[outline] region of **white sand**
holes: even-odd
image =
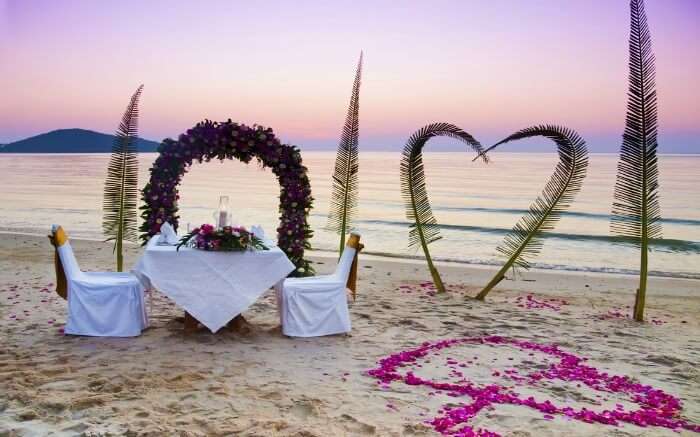
[[[401,285],[413,286],[430,279],[424,264],[367,257],[361,259],[359,297],[351,307],[353,335],[291,340],[280,335],[272,295],[268,294],[244,314],[255,329],[248,336],[226,331],[214,335],[204,330],[188,337],[182,335],[181,311],[160,294],[155,295],[151,327],[139,338],[113,339],[63,336],[59,331],[65,320],[65,302],[54,293],[41,290],[54,280],[51,248],[45,238],[0,234],[0,436],[97,435],[265,436],[438,435],[422,421],[435,416],[441,405],[456,399],[429,395],[429,389],[395,383],[387,390],[380,390],[375,380],[363,374],[382,357],[432,340],[494,334],[544,343],[556,343],[569,352],[590,358],[589,364],[613,373],[628,375],[680,398],[684,405],[682,417],[700,424],[700,281],[660,278],[650,279],[647,318],[665,322],[640,324],[618,317],[599,319],[615,307],[628,314],[636,284],[636,277],[562,272],[529,272],[521,281],[503,281],[484,303],[469,300],[490,277],[494,269],[459,266],[441,266],[440,271],[451,290],[447,295],[429,296],[423,291],[405,292]],[[498,406],[481,412],[471,425],[511,436],[671,436],[679,434],[664,428],[614,427],[557,418],[544,421],[542,413],[525,407]],[[107,270],[114,266],[110,244],[74,240],[77,257],[85,270]],[[592,394],[554,387],[534,387],[535,397],[578,406],[593,402]],[[560,298],[569,302],[559,310],[519,308],[514,300],[531,292],[538,299]],[[498,348],[462,347],[454,356],[476,353],[485,358],[505,358]],[[465,376],[480,383],[490,383],[490,369],[476,367],[465,370]],[[425,375],[445,374],[438,361],[424,364]],[[129,247],[127,265],[134,263],[140,249]],[[333,259],[321,258],[320,273],[332,268]],[[679,435],[698,435],[687,430]]]

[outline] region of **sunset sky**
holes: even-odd
[[[155,140],[176,136],[201,119],[226,119],[272,126],[283,141],[309,149],[336,147],[347,107],[357,58],[364,49],[365,65],[360,101],[361,129],[360,147],[365,150],[399,150],[412,131],[431,121],[453,122],[487,144],[529,125],[548,122],[564,124],[581,132],[593,151],[617,152],[623,127],[626,99],[629,6],[626,0],[350,1],[300,1],[260,2],[0,0],[0,144],[55,129],[77,127],[113,133],[132,92],[143,82],[140,127],[141,136]],[[700,152],[700,0],[647,0],[647,11],[657,59],[661,153]],[[545,142],[528,150],[552,150]]]

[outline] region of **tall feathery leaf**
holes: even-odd
[[[633,240],[641,250],[640,271],[640,283],[636,295],[633,315],[635,320],[643,321],[648,269],[648,240],[661,237],[661,218],[659,204],[657,154],[657,98],[655,88],[655,59],[652,51],[651,38],[644,9],[644,0],[630,0],[631,26],[629,44],[629,83],[626,122],[621,149],[612,208],[611,230],[614,234]]]
[[[123,253],[122,246],[124,240],[137,242],[137,209],[138,187],[138,166],[137,149],[138,127],[138,102],[144,86],[140,85],[132,96],[116,132],[105,183],[103,203],[103,231],[108,241],[115,240],[114,250],[117,256],[117,271],[123,271]]]
[[[529,127],[515,133],[489,148],[484,153],[510,141],[538,136],[543,136],[555,142],[558,150],[559,162],[542,193],[529,208],[529,212],[521,218],[497,249],[502,255],[509,257],[507,261],[481,292],[477,295],[477,299],[483,300],[493,287],[503,279],[508,269],[518,267],[526,269],[530,267],[529,261],[539,253],[543,244],[542,233],[553,229],[556,224],[572,202],[579,191],[586,174],[588,161],[585,141],[573,130],[563,127],[551,125]]]
[[[359,95],[361,80],[363,53],[361,52],[357,68],[350,101],[346,118],[337,152],[333,177],[333,183],[328,220],[328,228],[334,231],[340,235],[339,251],[341,255],[345,246],[345,237],[352,225],[352,220],[356,212],[358,193],[358,168],[359,108]]]
[[[479,154],[477,158],[481,157],[486,163],[488,160],[479,142],[466,132],[454,125],[447,123],[434,123],[426,126],[413,133],[404,147],[400,168],[402,196],[406,207],[406,218],[412,222],[409,233],[409,247],[422,246],[430,272],[438,292],[444,292],[445,288],[440,276],[432,261],[428,248],[429,244],[440,239],[439,226],[432,212],[426,189],[426,185],[422,153],[423,148],[429,139],[438,136],[443,136],[453,138],[463,142]]]

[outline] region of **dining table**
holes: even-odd
[[[266,250],[261,249],[241,251],[208,251],[185,246],[178,247],[171,244],[162,243],[159,235],[155,235],[148,242],[143,253],[132,270],[147,290],[157,290],[171,299],[186,312],[186,320],[190,316],[215,333],[247,309],[270,288],[280,283],[295,269],[294,265],[280,248],[272,245]]]

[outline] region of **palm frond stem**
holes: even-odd
[[[103,232],[107,237],[107,241],[114,241],[113,253],[116,253],[117,261],[117,271],[123,271],[123,240],[136,241],[137,235],[137,217],[138,175],[137,141],[138,137],[138,102],[144,85],[140,85],[132,96],[129,104],[126,109],[116,133],[108,168],[104,191],[103,206],[104,211],[103,220]]]
[[[644,321],[644,310],[647,285],[649,240],[661,237],[661,219],[658,193],[657,138],[657,99],[655,87],[655,59],[652,50],[651,37],[644,8],[644,0],[630,0],[629,66],[627,111],[625,127],[621,149],[612,210],[611,230],[614,235],[635,239],[640,249],[640,279],[635,298],[633,316],[636,321]]]
[[[340,141],[338,147],[332,181],[331,203],[328,218],[328,228],[339,234],[339,256],[341,255],[345,246],[345,237],[352,225],[352,219],[356,212],[358,192],[358,172],[359,168],[358,159],[359,125],[359,93],[360,89],[363,59],[363,53],[361,52],[357,67],[347,114]]]
[[[458,127],[448,123],[434,123],[425,126],[412,134],[404,147],[400,169],[401,177],[402,195],[406,208],[406,216],[412,222],[409,233],[409,247],[420,246],[423,250],[433,282],[438,292],[441,293],[445,291],[445,287],[438,271],[434,264],[428,248],[429,244],[440,239],[439,226],[432,212],[426,189],[424,168],[422,157],[422,150],[427,141],[432,137],[443,136],[456,139],[466,144],[480,155],[484,161],[488,162],[486,155],[481,155],[482,149],[480,143],[469,134]]]
[[[509,257],[506,262],[475,298],[483,301],[488,293],[504,279],[507,271],[516,267],[529,268],[528,257],[535,256],[541,247],[540,234],[545,231],[551,230],[577,194],[585,177],[588,163],[586,144],[577,133],[572,130],[554,125],[542,125],[521,130],[485,150],[484,154],[503,144],[514,140],[536,136],[543,136],[553,140],[557,144],[560,161],[542,193],[530,207],[528,213],[520,219],[511,232],[505,237],[503,245],[497,251]]]

